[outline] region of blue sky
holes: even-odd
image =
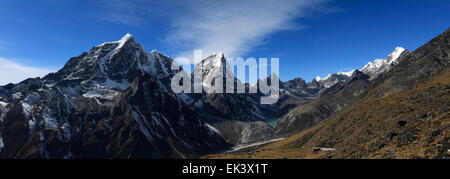
[[[318,76],[325,76],[330,73],[360,69],[368,62],[378,58],[384,58],[398,46],[414,50],[450,27],[450,1],[444,0],[293,0],[271,1],[267,0],[227,1],[216,1],[208,0],[186,1],[167,0],[161,1],[130,0],[126,1],[114,0],[35,0],[31,1],[19,0],[0,0],[0,64],[0,85],[10,82],[17,82],[25,78],[42,74],[60,69],[70,58],[78,55],[106,41],[116,41],[127,33],[132,33],[137,41],[141,43],[148,51],[155,49],[174,58],[188,56],[195,49],[203,49],[205,54],[222,51],[228,56],[280,58],[280,76],[283,81],[299,77],[309,81]]]

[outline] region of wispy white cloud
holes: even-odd
[[[270,35],[283,30],[297,30],[302,28],[301,24],[295,23],[297,19],[303,17],[310,9],[316,7],[325,1],[321,0],[254,0],[240,1],[236,0],[224,1],[190,1],[185,5],[186,9],[183,15],[172,15],[172,25],[173,29],[167,38],[169,42],[189,51],[193,47],[198,49],[202,49],[205,55],[216,53],[220,51],[231,57],[244,55],[257,46],[263,44],[265,39]],[[183,51],[179,55],[185,55]]]
[[[334,10],[325,6],[330,0],[221,0],[202,0],[182,1],[168,0],[149,3],[149,1],[143,0],[119,1],[121,0],[102,0],[103,4],[108,7],[109,11],[105,13],[104,17],[111,21],[128,25],[135,24],[146,23],[156,17],[167,19],[171,29],[166,35],[165,40],[178,57],[183,57],[192,59],[194,49],[199,49],[203,50],[205,56],[216,53],[220,51],[229,57],[242,56],[249,52],[255,47],[265,43],[265,39],[274,33],[285,30],[297,30],[302,28],[302,25],[298,23],[298,19],[304,17],[315,10],[322,11],[330,11]]]
[[[16,62],[17,60],[0,57],[0,85],[5,85],[9,83],[17,83],[22,81],[28,78],[42,77],[53,71],[48,69],[23,65]]]

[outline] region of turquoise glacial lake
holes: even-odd
[[[277,124],[280,119],[278,117],[277,119],[269,120],[265,122],[270,125],[272,127],[273,127]]]

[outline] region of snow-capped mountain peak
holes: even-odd
[[[370,71],[375,71],[381,67],[383,65],[384,65],[386,60],[384,59],[377,59],[372,62],[369,62],[361,71],[365,72],[365,71],[369,72]]]
[[[328,80],[332,75],[333,74],[329,74],[324,78],[322,78],[319,76],[316,77],[316,81],[319,81],[317,82]]]
[[[219,51],[215,56],[219,58],[224,58],[225,56],[223,52],[221,51]]]
[[[318,75],[315,79],[317,82],[321,80],[321,77],[319,76]]]
[[[387,63],[392,63],[398,60],[401,55],[407,50],[401,47],[397,47],[394,51],[394,52],[389,55],[387,59]]]
[[[201,75],[203,83],[203,86],[207,89],[209,89],[212,85],[216,83],[215,80],[217,78],[224,77],[221,79],[225,80],[228,76],[229,77],[234,79],[234,74],[230,71],[231,67],[227,60],[222,52],[218,53],[210,56],[203,60],[198,64],[195,66],[194,71],[195,74]]]
[[[201,61],[199,65],[200,65],[204,68],[202,69],[208,71],[208,75],[212,75],[213,72],[218,72],[214,70],[218,70],[224,67],[228,64],[225,58],[223,53],[219,52],[219,53],[212,55]]]
[[[351,70],[353,71],[345,72],[338,72],[338,75],[344,75],[350,77],[351,77],[356,70]]]
[[[122,47],[126,42],[130,40],[134,40],[133,35],[129,33],[127,33],[127,34],[123,36],[120,40],[114,41],[105,42],[97,46],[97,47],[101,47],[106,45],[107,44],[120,44],[116,47],[120,47],[118,46]]]
[[[119,42],[123,42],[129,40],[131,38],[133,38],[133,35],[129,33],[128,32],[125,36],[124,35],[120,41],[119,39]]]
[[[385,59],[377,59],[373,62],[369,62],[365,67],[361,69],[361,72],[366,73],[364,74],[369,75],[371,80],[376,79],[383,74],[389,71],[392,67],[393,66],[398,64],[404,57],[410,53],[409,51],[401,47],[397,47],[392,53],[388,55],[389,56]]]
[[[133,40],[134,40],[132,35],[129,33],[128,33],[120,40],[116,42],[119,43],[118,47],[115,49],[121,49],[128,41]]]
[[[390,70],[392,66],[397,64],[405,56],[410,53],[409,51],[401,47],[397,47],[392,53],[388,55],[389,56],[385,59],[377,59],[372,62],[370,62],[361,69],[361,73],[362,72],[372,77],[371,78],[371,79],[375,79],[382,74]]]
[[[339,72],[336,74],[328,74],[326,77],[322,78],[319,76],[318,76],[314,79],[318,82],[326,81],[330,79],[333,75],[345,76],[350,77],[352,76],[355,70],[351,70],[353,71],[345,72]]]
[[[169,57],[163,55],[156,51],[148,52],[137,42],[136,42],[131,34],[127,34],[118,41],[107,42],[95,47],[79,56],[71,59],[60,71],[45,78],[46,85],[52,86],[57,83],[61,83],[61,81],[68,81],[62,84],[68,84],[74,97],[80,94],[85,97],[92,98],[111,99],[129,87],[132,82],[144,72],[148,73],[157,80],[163,80],[167,81],[169,77],[174,75],[178,71],[172,71],[171,66],[173,60]],[[167,83],[163,83],[167,86]]]
[[[160,53],[158,50],[154,49],[151,51],[149,52],[151,53]]]
[[[320,86],[322,86],[325,88],[329,88],[340,82],[343,82],[350,78],[355,70],[351,70],[353,71],[345,72],[339,72],[335,74],[329,74],[324,78],[319,77],[321,76],[317,76],[311,83],[316,83]]]

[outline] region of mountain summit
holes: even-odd
[[[379,78],[380,76],[388,71],[392,68],[392,66],[396,65],[401,61],[410,53],[409,51],[401,47],[397,47],[386,59],[377,59],[373,62],[369,62],[366,66],[361,69],[362,72],[370,76],[372,81],[373,80]]]
[[[172,80],[179,72],[189,73],[181,69],[171,70],[176,63],[169,57],[155,50],[148,52],[129,33],[117,41],[103,43],[69,60],[61,70],[41,78],[31,78],[19,83],[0,86],[0,158],[192,158],[225,150],[233,146],[258,145],[300,132],[283,144],[283,148],[314,147],[328,147],[339,148],[336,156],[351,158],[378,156],[392,148],[414,150],[415,141],[426,147],[425,156],[443,158],[443,150],[448,150],[448,138],[442,137],[448,127],[448,105],[444,105],[448,98],[449,30],[412,53],[399,47],[385,59],[379,59],[369,63],[361,71],[341,72],[307,82],[300,78],[280,83],[279,101],[275,104],[260,104],[260,97],[268,95],[260,92],[248,93],[248,89],[256,89],[251,84],[243,83],[235,77],[223,53],[212,55],[202,60],[194,69],[193,74],[183,76],[195,81],[196,74],[201,77],[201,87],[208,90],[223,82],[223,92],[230,86],[244,85],[247,93],[223,93],[215,90],[199,93],[175,93],[171,90]],[[267,82],[271,77],[260,79],[256,83]],[[430,147],[425,143],[432,143],[434,147]]]
[[[0,138],[1,144],[0,157],[5,158],[185,158],[217,151],[229,145],[203,121],[198,118],[196,112],[190,109],[185,105],[183,100],[170,90],[170,80],[178,71],[171,71],[172,59],[156,51],[148,52],[128,33],[121,40],[113,42],[107,42],[93,48],[77,57],[71,58],[62,69],[43,78],[28,79],[18,84],[0,87]]]

